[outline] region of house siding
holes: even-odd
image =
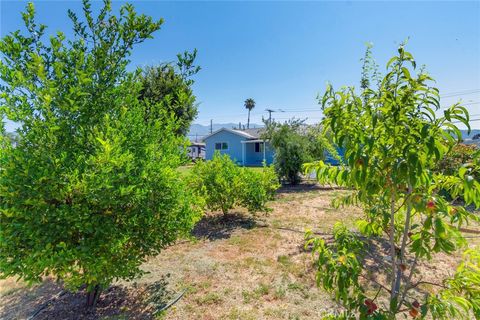
[[[246,147],[246,161],[245,165],[257,166],[261,166],[263,163],[263,158],[264,154],[263,151],[259,152],[255,152],[255,143],[247,143],[245,147]],[[274,152],[272,148],[268,142],[266,143],[265,144],[265,160],[267,164],[268,165],[272,163],[273,161]]]
[[[228,150],[217,150],[222,154],[228,154],[232,160],[242,165],[242,145],[241,141],[245,140],[245,138],[241,136],[225,130],[223,130],[205,139],[206,146],[205,157],[206,160],[211,160],[215,152],[215,143],[228,142]]]
[[[205,152],[205,159],[208,160],[212,159],[216,151],[220,151],[220,154],[228,154],[232,160],[241,165],[252,166],[261,166],[263,163],[264,152],[255,152],[255,143],[252,142],[248,143],[241,143],[249,139],[246,137],[227,130],[221,130],[206,138],[204,141],[206,145]],[[274,151],[267,141],[265,149],[265,160],[268,165],[273,163],[274,155]],[[228,143],[228,149],[225,150],[215,150],[215,144],[224,142]],[[243,145],[245,149],[244,162],[243,162],[242,151]]]

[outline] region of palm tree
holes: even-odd
[[[248,108],[248,115],[247,128],[249,128],[250,116],[250,111],[255,107],[255,103],[254,99],[250,98],[249,98],[245,100],[244,105],[247,110]]]

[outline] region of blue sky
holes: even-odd
[[[165,23],[154,39],[139,46],[132,57],[132,66],[148,65],[175,60],[175,53],[198,48],[198,64],[203,68],[196,77],[195,92],[200,103],[197,123],[208,124],[211,118],[215,122],[246,122],[246,113],[242,102],[249,97],[254,98],[258,105],[252,112],[252,121],[260,124],[266,108],[282,109],[288,112],[273,114],[279,120],[295,116],[309,118],[309,122],[318,121],[322,115],[315,96],[322,92],[329,81],[336,87],[344,85],[358,85],[361,65],[360,59],[364,53],[366,42],[373,42],[375,57],[383,72],[386,61],[394,54],[399,43],[409,36],[408,49],[420,64],[426,64],[427,69],[436,80],[441,94],[446,95],[441,102],[445,107],[461,98],[475,118],[480,118],[480,1],[468,2],[385,2],[336,1],[300,2],[168,2],[134,1],[137,11],[165,19]],[[82,4],[78,1],[37,1],[38,21],[47,24],[50,32],[70,29],[70,22],[66,14],[67,7],[79,12]],[[1,35],[22,27],[20,13],[26,3],[22,1],[5,1],[1,0]],[[472,122],[473,127],[480,127],[480,122]],[[114,2],[114,7],[118,8],[122,2]]]

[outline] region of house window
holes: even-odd
[[[263,143],[257,142],[255,144],[255,151],[256,153],[263,152]]]
[[[227,150],[228,148],[228,143],[224,142],[217,142],[219,143],[215,143],[215,150]]]

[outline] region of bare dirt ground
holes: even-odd
[[[331,209],[330,204],[333,197],[346,191],[319,188],[313,184],[281,189],[276,199],[270,205],[273,210],[269,215],[253,217],[240,210],[235,210],[225,217],[220,214],[206,215],[195,228],[192,239],[181,241],[145,263],[143,269],[148,273],[133,283],[118,283],[102,294],[95,313],[83,310],[84,293],[65,293],[60,285],[47,279],[44,283],[30,288],[9,279],[0,282],[0,319],[29,319],[36,311],[41,310],[33,319],[253,319],[315,319],[338,308],[330,296],[316,286],[311,254],[304,250],[304,230],[311,229],[317,231],[330,232],[335,222],[341,221],[351,227],[362,212],[355,208]],[[452,274],[459,257],[438,256],[432,264],[419,266],[428,272],[425,281],[436,281]],[[372,248],[373,255],[364,262],[372,265],[371,278],[375,277],[374,261],[381,255],[381,244],[374,244]],[[165,312],[154,313],[183,294],[182,298]]]

